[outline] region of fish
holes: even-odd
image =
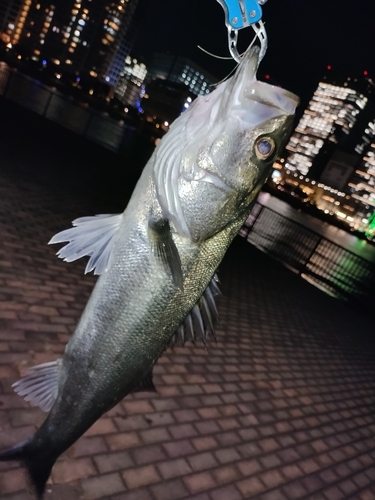
[[[290,92],[257,80],[259,49],[251,47],[244,55],[233,76],[220,84],[209,94],[197,98],[188,109],[177,118],[160,142],[144,169],[123,214],[82,217],[73,221],[73,227],[57,234],[49,243],[66,243],[58,252],[58,256],[68,262],[88,256],[86,272],[93,272],[99,276],[88,302],[61,359],[33,367],[14,385],[16,392],[48,413],[44,422],[33,436],[0,454],[0,461],[17,460],[26,468],[37,498],[42,499],[46,484],[56,459],[104,414],[131,392],[155,389],[152,379],[153,366],[176,336],[182,340],[199,338],[206,339],[207,331],[213,333],[213,324],[218,317],[214,299],[218,292],[217,269],[227,249],[245,221],[258,194],[290,134],[298,98]]]

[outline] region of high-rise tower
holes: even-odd
[[[45,65],[53,64],[60,67],[62,71],[67,70],[78,75],[89,74],[115,86],[123,69],[125,59],[130,50],[129,29],[138,0],[7,0],[0,8],[0,38],[22,57],[43,61]]]
[[[375,206],[375,123],[374,84],[370,78],[354,79],[349,78],[339,83],[320,82],[309,104],[297,126],[286,148],[286,152],[280,163],[287,173],[299,178],[309,180],[331,193],[341,192],[346,200],[353,199],[357,204],[356,211],[365,213]],[[338,200],[332,200],[337,204]]]
[[[286,148],[289,153],[286,161],[288,169],[318,179],[336,149],[351,155],[361,155],[371,141],[372,131],[368,129],[369,120],[375,116],[372,116],[373,109],[367,97],[361,93],[349,87],[347,81],[345,86],[341,86],[320,82],[312,98]]]

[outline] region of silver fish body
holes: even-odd
[[[283,90],[256,81],[257,51],[251,49],[245,56],[234,77],[218,87],[212,94],[199,98],[171,127],[146,166],[124,213],[117,217],[107,260],[74,334],[67,345],[63,359],[48,370],[53,371],[54,381],[49,389],[47,409],[51,408],[45,422],[32,438],[0,456],[0,460],[19,459],[25,463],[40,499],[52,467],[58,456],[71,445],[104,413],[132,391],[151,387],[151,369],[168,345],[173,335],[206,290],[229,245],[241,227],[260,188],[268,176],[274,159],[288,138],[297,101],[296,97]],[[27,394],[38,375],[36,370],[25,382],[21,381],[19,394]],[[70,261],[81,255],[78,249],[73,257],[65,259]]]

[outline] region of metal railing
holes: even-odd
[[[370,309],[375,303],[375,263],[370,262],[337,244],[327,239],[299,223],[292,220],[257,202],[240,232],[251,244],[275,258],[313,284],[335,297],[349,301],[360,308]]]

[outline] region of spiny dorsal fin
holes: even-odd
[[[183,290],[183,276],[180,257],[176,246],[173,240],[169,222],[167,219],[160,219],[158,220],[150,218],[148,226],[149,232],[149,236],[153,253],[161,261],[164,266],[171,274],[174,283],[179,289]]]
[[[48,413],[57,397],[60,368],[63,360],[59,359],[55,361],[35,366],[28,369],[23,377],[12,385],[16,393],[35,406],[39,406],[44,411]]]
[[[54,244],[68,241],[69,243],[60,249],[57,253],[58,257],[67,262],[71,262],[85,256],[90,256],[84,273],[94,270],[94,274],[99,275],[103,273],[108,267],[114,241],[114,237],[119,227],[122,220],[122,214],[111,215],[107,214],[92,216],[82,217],[73,221],[73,228],[68,229],[58,233],[50,240],[48,244]]]

